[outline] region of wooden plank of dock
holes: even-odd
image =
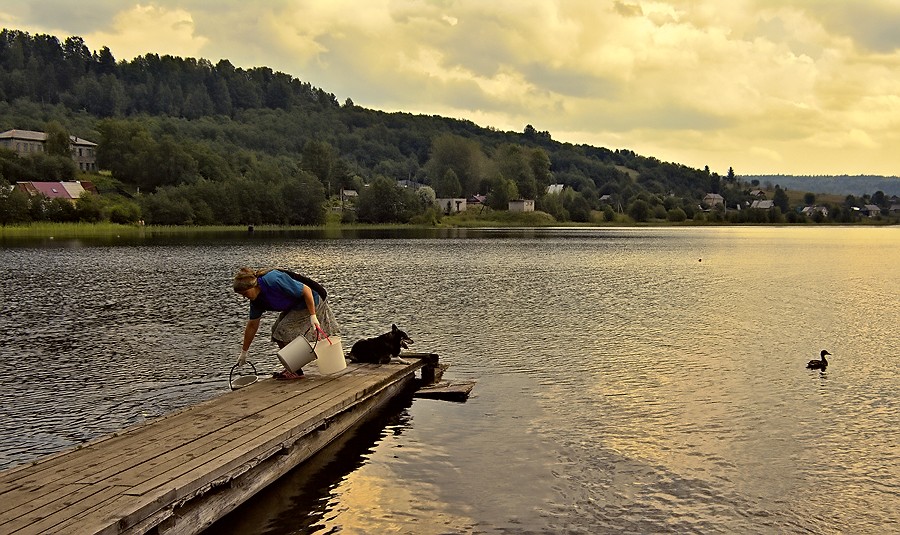
[[[420,367],[424,378],[437,361],[437,355],[424,354],[403,355],[415,357],[409,364],[351,364],[339,374],[325,376],[308,373],[305,379],[290,381],[264,380],[162,418],[4,472],[0,472],[0,533],[25,535],[47,533],[113,534],[124,533],[197,533],[309,457],[380,404],[409,386]]]

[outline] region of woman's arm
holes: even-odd
[[[310,322],[312,329],[316,332],[317,339],[319,335],[317,331],[321,331],[321,326],[316,314],[315,301],[312,290],[308,286],[304,285],[303,290],[303,297],[310,315]]]
[[[259,328],[260,322],[260,318],[248,320],[245,329],[243,341],[242,350],[245,351],[249,350],[251,344]]]
[[[311,316],[316,314],[315,301],[312,290],[308,286],[304,285],[302,291],[303,299],[309,312]]]

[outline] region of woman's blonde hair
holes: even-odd
[[[269,269],[253,270],[247,267],[241,267],[238,271],[233,280],[233,288],[236,293],[239,293],[245,291],[258,285],[257,278],[272,270]]]

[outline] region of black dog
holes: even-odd
[[[362,339],[353,344],[348,356],[352,362],[385,364],[390,362],[392,358],[399,357],[401,349],[408,349],[408,344],[414,343],[407,333],[399,329],[393,323],[391,331],[374,338]],[[407,363],[400,358],[400,363]]]

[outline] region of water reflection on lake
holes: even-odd
[[[227,392],[227,376],[240,342],[246,306],[228,287],[238,265],[294,267],[324,282],[348,341],[384,332],[394,322],[411,333],[419,350],[438,352],[453,378],[477,378],[476,396],[464,405],[422,400],[401,402],[242,508],[210,532],[292,533],[345,531],[349,533],[648,532],[883,532],[900,523],[898,382],[897,267],[900,263],[900,229],[892,228],[751,228],[482,230],[346,235],[289,234],[182,237],[116,244],[64,241],[43,247],[6,243],[0,255],[8,269],[0,307],[0,404],[0,467],[11,466]],[[258,339],[251,357],[265,370],[277,368],[272,345]],[[803,368],[823,348],[834,354],[824,374]]]

